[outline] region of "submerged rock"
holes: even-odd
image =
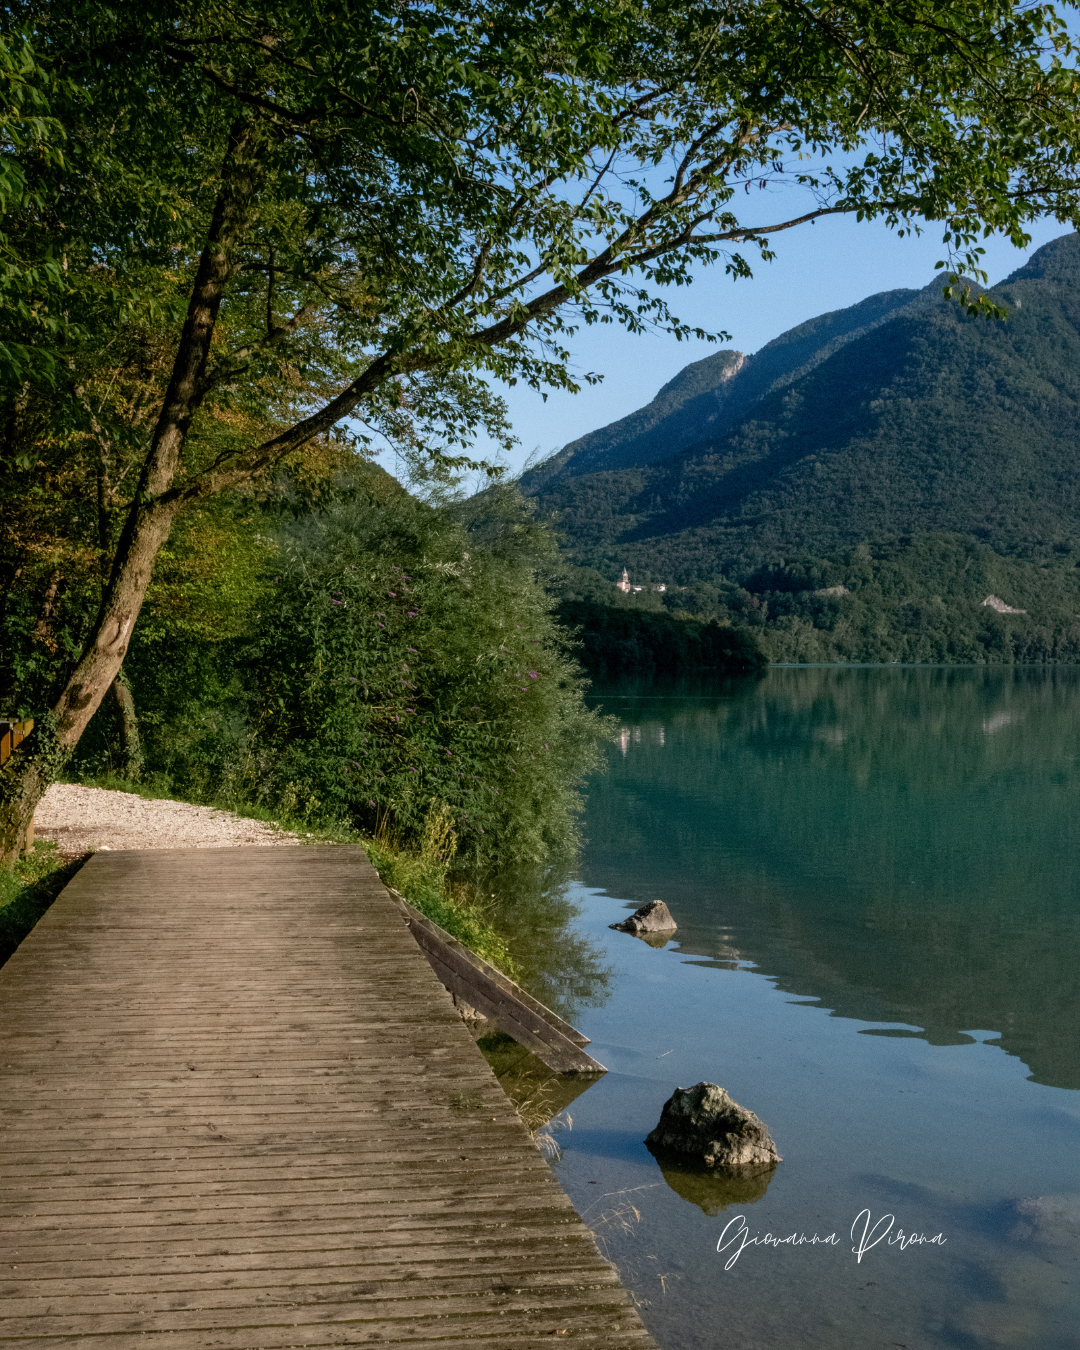
[[[1080,1196],[1073,1194],[1052,1194],[1039,1197],[1024,1198],[1013,1203],[1010,1207],[1015,1220],[1009,1235],[1018,1240],[1032,1239],[1054,1246],[1070,1247],[1080,1243]]]
[[[639,935],[655,933],[669,933],[675,931],[677,926],[666,904],[660,900],[648,903],[624,920],[608,926],[613,929]]]
[[[661,950],[668,944],[674,930],[664,930],[657,932],[641,932],[633,934],[639,941],[655,950]]]
[[[770,1167],[781,1160],[767,1127],[755,1114],[733,1101],[725,1090],[714,1084],[702,1082],[690,1088],[678,1088],[664,1106],[660,1121],[644,1142],[652,1149],[697,1159],[707,1166],[731,1168]]]

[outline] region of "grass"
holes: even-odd
[[[402,850],[383,838],[358,837],[383,881],[401,893],[418,910],[483,959],[512,977],[517,973],[517,968],[503,939],[488,919],[486,911],[472,896],[467,884],[451,882],[445,861],[425,856],[425,850]]]
[[[39,840],[35,844],[33,853],[18,860],[13,870],[0,869],[0,966],[5,963],[53,902],[58,894],[79,869],[85,859],[64,860],[52,842]]]

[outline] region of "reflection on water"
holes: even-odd
[[[558,1115],[565,1115],[568,1107],[597,1080],[592,1076],[555,1073],[537,1057],[504,1033],[490,1029],[490,1023],[474,1024],[470,1026],[481,1050],[515,1109],[529,1130],[535,1133]]]
[[[613,756],[614,791],[601,779],[589,803],[586,880],[632,901],[664,898],[677,916],[681,949],[707,960],[752,962],[791,994],[818,999],[837,1016],[912,1025],[934,1045],[970,1043],[971,1028],[995,1028],[1005,1051],[1022,1059],[1037,1082],[1080,1088],[1080,672],[1035,669],[777,669],[740,696],[600,699],[630,733],[630,754]]]
[[[665,1182],[680,1197],[701,1209],[706,1216],[714,1217],[727,1207],[753,1204],[764,1197],[777,1165],[762,1169],[726,1170],[690,1166],[650,1149],[656,1159]]]
[[[477,884],[493,921],[515,956],[515,979],[548,1007],[573,1024],[582,1008],[602,1005],[609,992],[609,972],[603,960],[603,946],[583,935],[577,923],[579,909],[568,893],[571,883],[569,869],[525,868],[505,869]]]
[[[617,691],[598,700],[620,720],[607,774],[591,785],[578,902],[595,969],[611,968],[606,998],[581,1007],[577,1021],[610,1071],[560,1116],[558,1174],[632,1289],[662,1350],[772,1349],[847,1350],[904,1345],[911,1350],[1078,1350],[1080,1339],[1080,933],[1080,670],[773,668],[761,682],[721,689]],[[644,1143],[673,1088],[712,1080],[766,1121],[785,1161],[764,1179],[712,1177],[653,1158]],[[656,949],[606,926],[654,898],[668,903],[679,930]],[[863,1210],[893,1228],[858,1262],[849,1231]],[[753,1239],[730,1270],[715,1250],[722,1231],[740,1215]],[[898,1229],[944,1241],[907,1246],[894,1242]],[[805,1245],[765,1240],[804,1234]]]

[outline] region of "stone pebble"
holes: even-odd
[[[153,800],[122,791],[56,783],[50,786],[35,811],[35,837],[55,842],[61,854],[79,855],[90,851],[257,846],[295,846],[302,837],[263,822],[246,819],[227,811],[170,800]]]

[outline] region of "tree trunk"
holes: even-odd
[[[10,868],[21,855],[37,804],[60,768],[54,755],[34,752],[43,748],[40,743],[46,739],[44,729],[35,728],[27,740],[13,752],[0,770],[0,839],[3,843],[0,865]]]
[[[134,700],[130,687],[121,669],[112,683],[111,690],[119,711],[121,723],[121,747],[122,755],[121,772],[126,779],[135,780],[141,775],[143,759],[139,729]]]
[[[83,654],[47,720],[40,718],[33,734],[8,760],[0,776],[0,865],[12,866],[39,799],[72,752],[86,726],[120,672],[158,553],[168,538],[181,503],[161,500],[175,479],[191,422],[204,397],[203,382],[219,308],[235,266],[235,254],[249,215],[257,185],[257,127],[239,120],[231,129],[209,232],[199,265],[168,388],[134,498],[115,553],[98,617]]]
[[[51,576],[49,585],[45,595],[39,619],[33,634],[34,641],[42,644],[51,650],[55,648],[56,644],[52,636],[52,619],[61,580],[61,573],[55,569]]]

